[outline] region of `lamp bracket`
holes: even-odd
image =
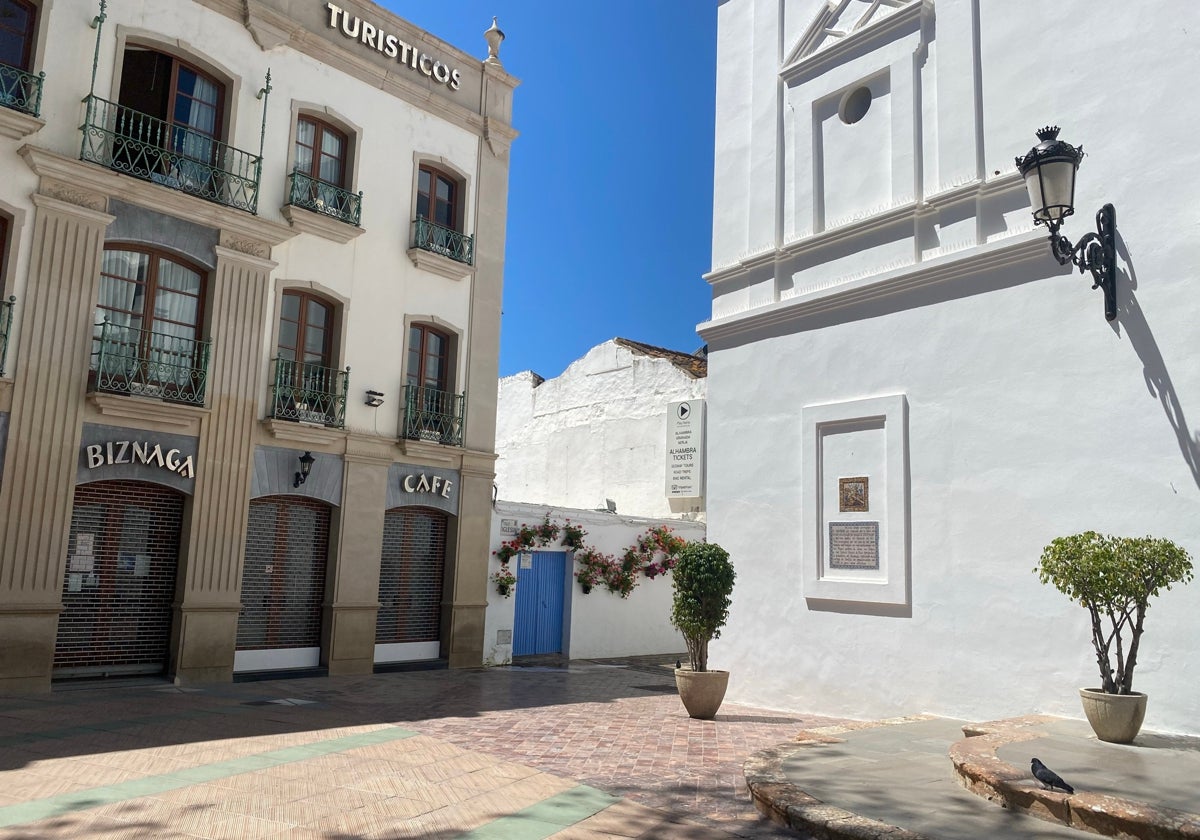
[[[1096,214],[1097,231],[1088,233],[1074,246],[1066,236],[1059,233],[1061,220],[1048,224],[1053,255],[1061,265],[1074,264],[1082,274],[1086,270],[1090,272],[1094,281],[1092,289],[1102,288],[1105,299],[1105,316],[1108,321],[1116,320],[1116,303],[1115,282],[1116,278],[1115,209],[1112,204],[1105,204]]]

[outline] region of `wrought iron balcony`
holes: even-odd
[[[446,445],[462,446],[465,415],[465,394],[457,394],[415,385],[405,385],[404,392],[403,436],[409,439],[430,441]]]
[[[346,399],[350,369],[341,370],[277,357],[274,362],[274,376],[272,392],[271,418],[317,424],[334,428],[344,428]]]
[[[140,329],[115,325],[106,321],[96,326],[88,391],[134,395],[199,406],[204,405],[211,341],[198,341]]]
[[[6,300],[0,300],[0,376],[4,376],[7,351],[11,329],[15,296],[11,296]]]
[[[86,112],[80,158],[144,180],[150,181],[233,208],[256,214],[262,157],[235,148],[184,126],[176,125],[89,94],[85,99]]]
[[[473,265],[473,237],[435,223],[423,217],[418,217],[414,223],[414,236],[413,247],[439,254],[468,265]]]
[[[316,179],[303,173],[295,171],[288,176],[290,185],[288,204],[326,215],[350,225],[356,226],[360,225],[362,192],[354,193]]]
[[[45,72],[33,74],[0,62],[0,105],[39,118]]]

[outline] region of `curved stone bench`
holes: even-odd
[[[1038,726],[1052,718],[1038,716],[1019,718],[964,726],[965,739],[950,746],[950,757],[960,783],[970,791],[1003,807],[1019,810],[1041,819],[1100,835],[1147,840],[1200,840],[1200,815],[1102,794],[1079,792],[1072,794],[1043,789],[1026,768],[1017,768],[998,758],[997,749],[1002,745],[1039,738]]]
[[[783,744],[757,752],[744,762],[743,770],[754,804],[758,811],[776,823],[823,840],[838,840],[843,837],[858,840],[929,840],[925,836],[829,805],[809,795],[788,780],[783,771],[783,763],[798,751],[805,748],[805,743]]]

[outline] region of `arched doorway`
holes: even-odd
[[[251,500],[250,505],[235,658],[234,672],[314,667],[320,664],[321,627],[329,548],[330,508],[321,502],[294,496],[268,496]]]
[[[409,661],[438,658],[440,645],[441,606],[445,571],[448,516],[440,511],[421,507],[406,507],[386,511],[381,561],[379,595],[380,606],[376,626],[376,662]]]
[[[100,481],[76,487],[62,594],[64,609],[59,618],[53,674],[56,678],[161,673],[166,670],[185,496],[175,491],[155,484],[133,481]]]

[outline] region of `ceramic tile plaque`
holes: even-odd
[[[829,522],[829,568],[836,569],[879,570],[879,521],[868,522]]]
[[[839,512],[867,512],[869,508],[869,478],[865,476],[839,478]]]

